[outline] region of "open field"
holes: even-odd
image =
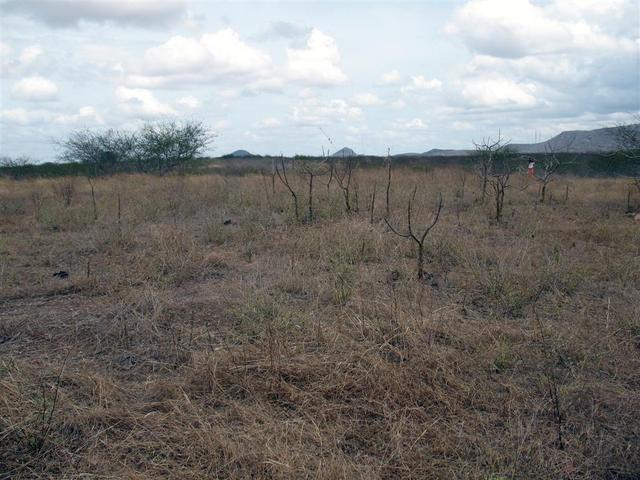
[[[83,178],[0,180],[0,478],[336,478],[640,479],[640,225],[626,214],[628,185],[621,179],[560,177],[549,186],[548,201],[540,205],[533,180],[515,174],[506,195],[503,223],[493,221],[493,201],[479,202],[478,179],[459,168],[393,170],[390,222],[399,230],[405,228],[407,203],[414,185],[418,185],[413,221],[420,231],[431,219],[439,191],[445,200],[440,219],[426,239],[425,280],[417,281],[414,244],[392,233],[384,222],[386,173],[383,168],[357,171],[358,200],[350,198],[354,212],[346,215],[342,191],[319,176],[314,187],[314,222],[295,222],[289,193],[276,177],[274,194],[270,176],[166,176],[124,175],[94,179],[96,220],[89,183]],[[291,174],[303,217],[307,210],[307,183]],[[369,210],[374,184],[377,196],[373,213]],[[630,202],[640,203],[635,191]]]

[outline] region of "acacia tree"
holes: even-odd
[[[163,175],[172,170],[181,167],[203,153],[206,148],[216,136],[201,122],[171,122],[145,125],[140,132],[137,144],[136,153],[137,159],[143,170]]]
[[[136,133],[120,130],[109,129],[103,132],[88,130],[74,131],[67,139],[57,142],[58,146],[62,148],[62,152],[59,157],[63,162],[79,162],[89,167],[89,174],[94,176],[116,172],[122,165],[134,162],[136,158],[136,150],[138,141]]]

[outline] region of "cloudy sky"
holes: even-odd
[[[407,2],[403,1],[304,1],[214,2],[182,0],[0,0],[0,62],[1,68],[0,153],[13,156],[28,155],[39,161],[55,159],[57,152],[52,141],[78,129],[134,128],[142,123],[168,119],[195,119],[205,121],[218,134],[213,153],[223,154],[241,147],[255,153],[316,154],[331,146],[325,135],[339,148],[348,145],[359,153],[376,154],[425,151],[435,147],[469,148],[473,140],[501,132],[515,142],[533,142],[569,129],[605,127],[629,120],[640,107],[640,16],[638,0],[468,0]]]

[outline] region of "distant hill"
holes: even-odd
[[[576,153],[598,153],[615,151],[620,148],[617,136],[620,127],[611,127],[585,131],[581,130],[569,131],[565,131],[544,142],[529,144],[512,144],[513,149],[521,153],[545,153],[546,151]],[[634,126],[640,131],[640,124]]]
[[[332,154],[331,157],[346,157],[357,156],[356,152],[352,149],[347,147],[345,147],[341,149]]]
[[[228,154],[225,155],[221,158],[242,158],[255,157],[259,157],[259,155],[255,155],[245,150],[240,149]]]
[[[565,131],[543,142],[529,144],[523,143],[510,145],[516,152],[524,154],[538,154],[552,151],[558,153],[599,153],[615,151],[621,147],[618,142],[617,134],[620,127],[611,127],[592,130],[585,130]],[[393,155],[399,157],[411,156],[418,157],[433,157],[464,156],[472,154],[474,150],[439,149],[435,148],[426,152],[420,153],[406,153]],[[634,126],[640,132],[640,123]]]
[[[439,149],[435,148],[421,154],[421,156],[462,156],[467,155],[472,152],[468,150],[444,149]]]
[[[473,152],[469,150],[443,149],[439,149],[435,148],[426,152],[420,153],[403,153],[394,155],[394,157],[446,157],[463,156],[467,156]]]

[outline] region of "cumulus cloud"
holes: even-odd
[[[378,105],[382,103],[379,97],[374,94],[367,92],[362,92],[354,95],[352,99],[352,103],[356,105],[361,107]]]
[[[535,97],[536,85],[532,83],[519,83],[509,78],[501,77],[496,77],[492,78],[480,78],[467,80],[464,84],[462,91],[462,95],[468,103],[474,106],[485,107],[531,107],[535,106],[537,102]]]
[[[48,101],[57,99],[58,89],[56,84],[46,78],[39,76],[34,76],[21,79],[12,85],[12,96],[18,99],[28,101]]]
[[[581,19],[558,18],[550,13],[561,3],[556,1],[546,8],[533,3],[529,0],[471,0],[457,10],[452,20],[446,27],[447,32],[462,39],[470,50],[477,53],[508,58],[516,58],[528,55],[568,52],[597,52],[635,50],[632,39],[610,35]]]
[[[44,50],[41,46],[37,45],[33,45],[23,48],[17,60],[23,65],[28,65],[34,63],[37,59],[43,55]]]
[[[348,79],[347,75],[340,69],[340,54],[336,43],[333,38],[314,28],[308,37],[305,47],[298,49],[288,48],[286,52],[288,60],[287,72],[291,79],[300,81],[311,85],[324,86],[338,85],[346,83]]]
[[[340,122],[361,121],[363,114],[362,110],[358,107],[350,104],[346,101],[342,99],[322,100],[318,98],[310,98],[303,102],[292,107],[291,116],[292,122],[298,125],[314,126],[318,126]]]
[[[41,46],[36,44],[25,46],[18,52],[9,44],[4,42],[0,42],[0,72],[2,77],[15,77],[28,75],[37,71],[42,65],[45,51]]]
[[[132,87],[147,88],[154,88],[195,83],[218,82],[225,79],[241,77],[248,78],[264,77],[270,75],[272,70],[272,60],[268,54],[245,43],[233,29],[228,28],[212,33],[207,33],[198,38],[179,36],[174,36],[161,45],[149,49],[144,53],[142,71],[128,75],[127,84]]]
[[[121,110],[127,115],[133,117],[150,119],[165,116],[175,115],[176,111],[170,106],[159,101],[151,91],[143,89],[133,89],[122,86],[118,86],[115,91],[115,96]]]
[[[441,80],[435,78],[427,80],[423,75],[417,75],[415,76],[411,76],[411,81],[400,89],[403,94],[418,93],[416,94],[431,92],[439,90],[443,85]]]
[[[69,124],[73,125],[77,124],[92,125],[100,125],[104,124],[104,120],[93,106],[83,106],[76,113],[68,114],[63,114],[57,115],[54,119],[55,123],[67,125]]]
[[[78,25],[81,21],[102,23],[110,22],[148,27],[154,27],[160,25],[166,25],[182,18],[186,11],[187,4],[185,0],[129,0],[125,1],[103,0],[8,0],[0,5],[0,10],[5,14],[18,14],[40,21],[52,27],[70,27]]]
[[[606,2],[591,0],[550,0],[544,3],[527,0],[470,0],[457,10],[446,28],[449,33],[460,38],[474,55],[464,71],[460,83],[463,96],[470,105],[499,108],[512,107],[529,109],[544,104],[547,114],[580,114],[589,111],[606,113],[637,108],[637,58],[640,53],[640,45],[637,41],[637,20],[640,8],[634,0],[613,0]]]

